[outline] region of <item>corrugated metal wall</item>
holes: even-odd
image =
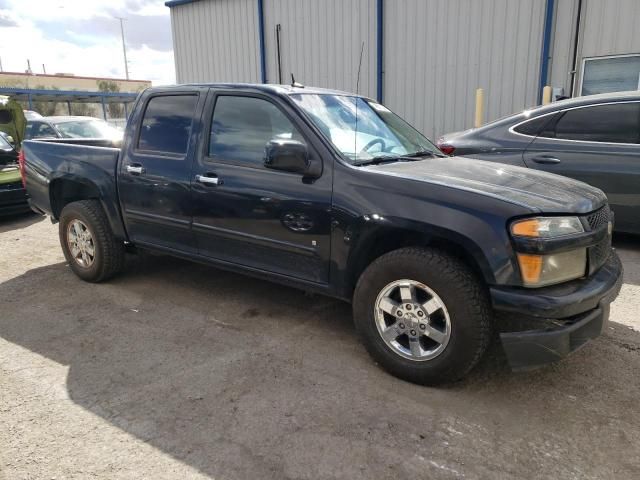
[[[640,0],[584,0],[584,7],[585,11],[581,43],[581,57],[587,57],[634,53],[640,53]]]
[[[549,80],[547,83],[555,87],[560,87],[564,88],[564,94],[569,95],[572,77],[570,73],[573,69],[573,49],[578,9],[578,0],[557,0],[556,5],[555,20],[553,29],[552,58],[550,64]]]
[[[432,138],[444,133],[471,127],[474,113],[474,92],[477,87],[484,87],[487,100],[486,120],[491,120],[536,104],[545,0],[386,0],[384,23],[384,101],[388,106]],[[270,83],[278,82],[275,33],[276,25],[281,24],[281,53],[283,81],[288,83],[292,71],[298,81],[309,85],[355,91],[361,44],[365,44],[359,92],[375,98],[377,85],[376,70],[376,0],[264,0],[265,37],[267,78]],[[260,82],[257,0],[206,0],[178,6],[171,9],[177,77],[178,82],[214,81]]]
[[[212,1],[199,1],[171,8],[171,18],[177,83],[206,82],[251,82],[256,83],[260,81],[260,63],[257,6],[255,0],[216,0]]]
[[[475,105],[475,89],[481,87],[485,89],[486,105],[486,120],[492,120],[536,104],[539,75],[545,4],[545,0],[391,0],[386,3],[384,40],[385,50],[384,79],[384,103],[403,116],[426,135],[435,138],[441,134],[472,127]]]
[[[265,37],[267,68],[267,78],[270,83],[278,83],[276,36],[276,25],[281,24],[281,58],[283,83],[290,83],[290,73],[294,73],[296,80],[304,84],[350,91],[355,91],[360,53],[364,41],[364,47],[360,80],[360,93],[375,97],[376,87],[376,6],[374,0],[264,0],[265,18]]]
[[[585,58],[615,55],[623,55],[640,52],[640,0],[583,0],[577,58],[576,85],[575,94],[580,91],[582,61]],[[575,31],[577,20],[578,0],[557,0],[552,57],[551,73],[549,84],[565,89],[566,95],[570,90]]]

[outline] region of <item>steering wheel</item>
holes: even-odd
[[[361,149],[361,153],[366,152],[367,152],[375,145],[379,143],[381,147],[381,151],[385,151],[386,147],[386,144],[383,138],[375,138],[369,142]]]

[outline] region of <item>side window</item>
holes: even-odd
[[[550,124],[555,115],[554,114],[550,114],[541,117],[537,117],[525,122],[518,126],[514,128],[514,131],[525,135],[534,136],[541,134],[547,125]]]
[[[302,136],[289,119],[271,102],[259,98],[238,96],[221,96],[216,99],[211,127],[209,149],[209,156],[255,165],[264,163],[265,149],[269,141],[273,139],[292,139],[300,141],[304,141]]]
[[[197,95],[168,95],[152,97],[148,102],[143,118],[137,148],[140,150],[173,154],[178,155],[185,155],[188,147],[192,123],[198,98]]]
[[[49,138],[53,138],[57,137],[55,130],[49,125],[45,123],[41,122],[33,122],[27,126],[26,135],[27,139]]]
[[[599,105],[569,110],[563,113],[558,119],[552,131],[544,132],[544,136],[570,140],[616,143],[626,143],[635,144],[640,143],[640,103],[622,103],[618,104]]]

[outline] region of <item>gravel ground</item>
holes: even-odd
[[[606,334],[558,364],[529,373],[511,374],[498,347],[494,347],[479,367],[464,381],[439,389],[415,386],[389,376],[374,365],[356,339],[348,305],[332,300],[164,256],[132,262],[126,273],[106,284],[94,285],[78,280],[65,264],[57,241],[57,228],[41,217],[31,215],[0,221],[0,479],[244,479],[527,478],[584,479],[640,479],[640,239],[618,238],[615,242],[626,268],[624,290],[612,307],[612,320]]]

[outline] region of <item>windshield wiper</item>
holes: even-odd
[[[400,161],[402,161],[402,157],[398,156],[381,156],[361,161],[357,161],[353,163],[354,166],[375,165],[386,163],[390,163]]]
[[[408,154],[402,155],[401,158],[409,158],[427,157],[443,158],[447,155],[436,152],[430,150],[426,150],[424,151],[419,151]]]
[[[400,162],[405,161],[415,161],[419,160],[423,157],[443,158],[447,157],[446,155],[437,153],[432,151],[421,151],[408,154],[391,156],[380,156],[371,159],[353,163],[354,166],[376,165],[384,163]]]

